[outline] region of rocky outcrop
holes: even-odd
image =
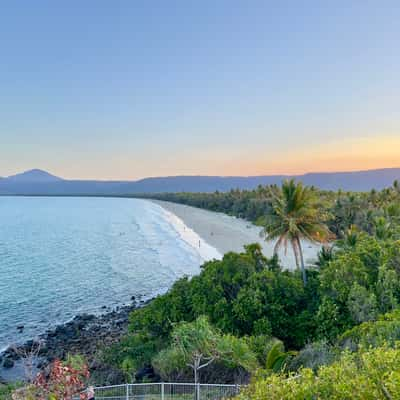
[[[0,355],[0,367],[7,369],[13,368],[15,362],[21,358],[21,354],[25,353],[29,353],[41,342],[40,349],[36,358],[36,365],[39,370],[43,369],[50,363],[56,359],[64,359],[69,354],[79,354],[85,357],[94,376],[97,373],[102,375],[102,380],[108,383],[114,383],[119,380],[122,379],[119,372],[112,369],[110,366],[104,365],[97,355],[100,349],[106,348],[119,341],[127,332],[130,312],[138,307],[143,306],[149,302],[141,301],[138,305],[134,301],[131,305],[118,307],[114,310],[99,316],[88,314],[77,315],[74,319],[66,323],[44,333],[38,339],[28,341],[23,345],[16,348],[10,348]]]

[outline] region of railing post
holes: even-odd
[[[161,400],[164,400],[165,393],[164,390],[164,382],[162,382],[161,385]]]
[[[196,385],[196,394],[197,392],[196,400],[200,400],[200,385],[198,382]]]
[[[126,400],[129,400],[129,384],[126,384]]]

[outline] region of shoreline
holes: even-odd
[[[151,199],[150,201],[177,217],[180,221],[199,236],[204,242],[213,247],[222,255],[230,251],[241,252],[244,245],[256,242],[262,243],[263,241],[260,236],[261,229],[250,222],[225,214],[211,211],[182,204],[159,200],[155,200]]]
[[[103,381],[115,382],[109,375],[116,377],[119,373],[103,365],[96,357],[98,349],[110,345],[117,341],[127,332],[130,312],[138,308],[146,306],[157,294],[150,296],[138,296],[137,302],[133,296],[131,305],[122,304],[111,310],[105,306],[96,314],[78,314],[69,321],[57,325],[36,337],[44,343],[37,366],[40,371],[56,358],[62,358],[69,353],[78,353],[86,357],[91,370],[106,375]],[[185,205],[164,201],[143,199],[159,206],[164,211],[166,219],[176,231],[179,239],[184,241],[198,251],[200,258],[205,261],[213,259],[221,259],[224,254],[231,251],[242,252],[244,244],[259,243],[262,247],[264,254],[268,257],[272,256],[273,250],[273,244],[265,241],[260,235],[261,228],[245,220],[227,215]],[[14,381],[21,378],[21,367],[17,361],[21,358],[16,354],[12,345],[0,352],[0,381]],[[294,265],[294,260],[289,251],[288,255],[280,254],[281,261],[284,267],[292,269]],[[31,339],[15,347],[21,350],[30,350],[37,339]],[[308,261],[312,255],[316,256],[317,247],[305,247],[305,257]],[[4,361],[11,367],[4,368]]]
[[[102,379],[113,383],[120,377],[120,372],[113,370],[110,366],[105,364],[97,357],[98,351],[117,342],[128,332],[129,314],[134,310],[145,306],[151,302],[153,298],[146,300],[133,300],[132,304],[119,306],[112,310],[99,315],[91,314],[78,314],[71,320],[65,323],[57,325],[53,328],[22,344],[15,346],[11,345],[4,351],[0,353],[0,382],[13,382],[24,378],[24,367],[21,353],[30,353],[40,342],[40,350],[33,363],[36,372],[43,370],[55,359],[63,359],[69,354],[79,354],[85,357],[94,378],[100,374]]]
[[[48,329],[17,343],[11,343],[0,350],[0,382],[12,382],[24,378],[25,373],[21,353],[29,353],[40,341],[41,345],[40,353],[35,359],[35,371],[43,370],[55,359],[62,359],[69,353],[75,353],[83,355],[87,360],[90,369],[95,371],[102,368],[100,361],[95,359],[97,351],[114,343],[124,336],[128,330],[128,318],[131,311],[146,305],[158,295],[163,294],[166,290],[159,290],[149,294],[143,294],[137,295],[137,303],[132,296],[133,303],[128,305],[125,303],[114,305],[114,309],[104,305],[96,311],[78,313],[69,319],[62,322],[56,322]],[[183,221],[174,213],[173,213],[160,206],[161,215],[171,226],[177,234],[177,240],[182,240],[197,251],[200,257],[199,265],[208,260],[215,258],[222,258],[221,254],[212,246],[207,243],[194,231],[185,225]],[[196,243],[202,241],[201,252],[196,247]],[[108,373],[110,369],[109,365],[103,372]],[[25,326],[21,324],[20,328],[22,332]],[[120,383],[115,381],[111,383]]]
[[[182,204],[159,200],[148,199],[153,203],[158,205],[179,218],[181,222],[197,234],[205,243],[214,248],[222,255],[228,252],[243,252],[244,246],[248,244],[256,243],[260,244],[266,257],[273,257],[274,243],[266,241],[260,236],[261,228],[248,221],[222,213],[207,210]],[[292,270],[296,268],[294,256],[289,247],[286,253],[284,249],[279,252],[279,256],[282,266],[286,269]],[[320,247],[306,242],[302,242],[304,252],[304,256],[306,263],[315,260]]]
[[[182,240],[191,247],[198,253],[201,258],[203,262],[208,261],[214,259],[222,259],[223,253],[212,244],[208,241],[194,229],[188,225],[179,215],[166,207],[162,205],[153,202],[151,203],[155,204],[160,207],[164,216],[167,221],[173,228],[177,233],[180,239]]]

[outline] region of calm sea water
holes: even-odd
[[[102,305],[114,306],[129,302],[132,295],[150,296],[165,291],[180,276],[198,274],[200,265],[204,260],[218,255],[215,249],[203,245],[200,254],[198,247],[198,235],[183,226],[183,222],[157,205],[144,200],[101,198],[0,197],[0,350],[10,344],[22,341],[33,337],[58,323],[66,322],[79,312],[100,312]],[[17,333],[18,324],[26,326],[23,333]]]

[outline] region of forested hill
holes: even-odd
[[[389,186],[396,180],[400,180],[400,168],[374,170],[353,172],[313,173],[295,176],[276,175],[243,177],[197,176],[185,176],[155,177],[132,181],[69,180],[60,178],[41,170],[33,170],[5,178],[0,178],[0,194],[31,195],[128,195],[142,193],[190,192],[213,192],[217,191],[226,192],[232,189],[251,190],[260,185],[280,184],[283,180],[292,177],[308,186],[314,186],[324,190],[367,191],[374,189],[379,190]]]

